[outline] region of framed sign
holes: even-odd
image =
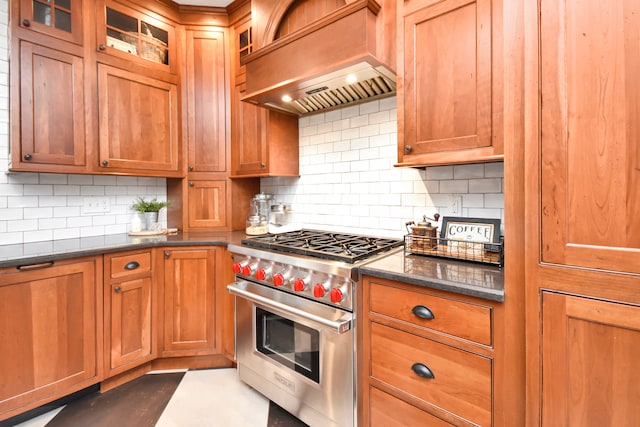
[[[441,238],[446,239],[445,242],[471,242],[488,244],[500,242],[500,219],[467,218],[463,217],[448,217],[444,216],[442,221]]]

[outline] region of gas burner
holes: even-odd
[[[323,259],[354,263],[365,259],[376,254],[403,245],[402,240],[323,231],[302,229],[303,230],[277,234],[271,234],[253,237],[242,240],[242,245],[246,246],[302,255]]]

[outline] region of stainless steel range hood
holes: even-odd
[[[305,28],[275,41],[245,57],[243,62],[246,66],[246,94],[242,100],[299,116],[329,110],[384,97],[394,95],[396,91],[396,74],[387,64],[390,58],[380,59],[376,47],[376,20],[380,7],[374,0],[358,0],[339,9]],[[395,60],[395,52],[390,57]]]

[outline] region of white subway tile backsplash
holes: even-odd
[[[17,243],[24,243],[37,242],[49,240],[53,240],[53,230],[49,229],[49,230],[28,231],[22,233],[22,242],[14,242]]]
[[[22,219],[23,220],[16,220],[8,222],[7,232],[18,232],[31,231],[38,230],[38,220],[34,219],[30,219],[26,220]]]
[[[310,152],[300,149],[301,178],[262,178],[261,190],[267,193],[276,194],[276,198],[292,205],[295,220],[310,228],[398,237],[406,233],[405,222],[438,213],[449,216],[451,195],[462,196],[463,202],[462,211],[454,216],[471,216],[502,219],[503,211],[502,180],[503,174],[502,163],[479,164],[417,168],[397,168],[393,166],[397,161],[397,109],[395,96],[377,101],[300,119],[301,148],[310,141],[304,137],[310,132],[305,128],[313,126],[313,133],[331,143],[330,151],[323,149],[326,164],[324,168],[308,168],[318,160],[314,156],[318,151]],[[327,197],[333,193],[341,197]]]

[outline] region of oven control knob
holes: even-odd
[[[323,284],[319,283],[314,286],[313,293],[315,298],[321,298],[325,296],[327,289],[328,291],[328,286],[327,286]]]
[[[242,266],[242,275],[246,276],[250,276],[252,271],[252,270],[251,266],[247,265],[243,265],[245,266]]]
[[[255,277],[259,280],[265,280],[268,274],[268,271],[264,269],[257,269]]]
[[[233,270],[234,274],[240,274],[242,270],[242,264],[238,262],[233,264]]]
[[[272,280],[274,285],[274,286],[279,287],[279,286],[283,286],[285,281],[284,275],[281,273],[275,273]]]
[[[304,279],[299,278],[294,281],[294,291],[298,292],[302,292],[306,287],[306,284]]]
[[[330,299],[332,303],[338,303],[342,301],[343,299],[343,292],[338,288],[332,288],[330,292]]]

